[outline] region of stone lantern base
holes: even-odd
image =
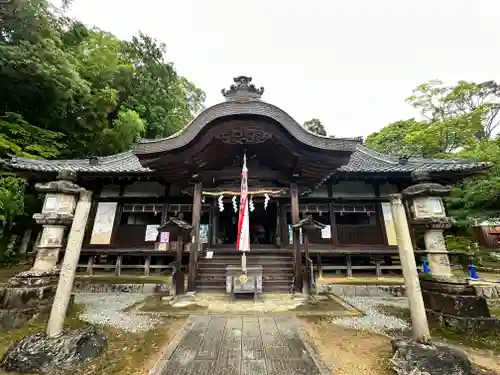
[[[54,299],[59,274],[59,270],[43,271],[38,271],[33,269],[21,273],[8,280],[6,284],[0,287],[0,328],[7,330],[18,328],[22,326],[27,322],[40,314],[49,313]]]
[[[420,283],[425,306],[429,321],[430,321],[441,327],[452,328],[462,332],[470,333],[497,330],[500,332],[500,321],[495,317],[491,317],[485,298],[477,295],[475,289],[466,278],[462,278],[451,276],[442,276],[436,275],[420,274]]]

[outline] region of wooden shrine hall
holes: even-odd
[[[93,192],[93,200],[78,270],[89,274],[107,272],[121,275],[137,272],[146,276],[168,270],[173,265],[188,273],[188,290],[223,290],[225,286],[224,270],[227,265],[238,264],[240,255],[235,248],[237,229],[241,171],[243,154],[247,158],[250,205],[251,250],[248,255],[248,263],[263,265],[263,291],[300,289],[308,263],[316,272],[331,271],[350,276],[361,271],[379,276],[398,270],[397,244],[389,204],[389,194],[396,193],[413,184],[412,173],[422,169],[435,181],[448,184],[486,169],[488,164],[455,159],[399,158],[375,152],[364,146],[361,138],[338,138],[316,135],[306,130],[283,110],[261,99],[265,89],[254,86],[250,77],[236,77],[230,88],[222,91],[225,100],[204,110],[179,132],[164,139],[140,140],[132,150],[115,155],[73,160],[44,160],[15,157],[1,162],[31,183],[54,181],[61,169],[69,169],[76,173],[76,183]],[[180,250],[166,235],[159,236],[158,227],[173,218],[189,224],[189,235]],[[308,233],[308,257],[298,245],[303,242],[302,232],[291,227],[309,216],[319,225]],[[214,254],[211,258],[206,256],[208,251]]]

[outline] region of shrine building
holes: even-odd
[[[316,135],[308,131],[283,110],[261,99],[264,90],[251,83],[251,77],[236,77],[230,88],[222,91],[225,100],[204,110],[178,133],[163,139],[140,140],[132,150],[114,155],[71,160],[45,160],[14,157],[2,162],[31,183],[55,181],[60,170],[69,170],[76,174],[76,183],[93,193],[78,271],[93,274],[111,273],[118,275],[133,273],[147,276],[166,271],[174,263],[187,271],[189,290],[225,290],[225,266],[239,263],[240,254],[235,248],[237,230],[242,158],[247,155],[251,245],[247,261],[263,265],[263,290],[286,291],[299,288],[303,280],[307,261],[320,273],[328,271],[351,276],[361,272],[381,276],[399,270],[397,244],[388,197],[414,184],[415,173],[425,172],[430,180],[446,185],[485,170],[489,165],[461,159],[398,158],[373,151],[363,144],[361,137],[339,138]],[[189,223],[190,234],[179,260],[176,245],[165,236],[159,239],[158,226],[173,218]],[[325,226],[310,233],[307,257],[294,240],[303,242],[302,235],[292,235],[292,225],[309,216]],[[48,210],[52,203],[48,193],[44,204]]]

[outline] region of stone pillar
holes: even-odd
[[[42,233],[34,265],[30,270],[22,272],[9,280],[4,287],[0,288],[0,327],[7,329],[17,328],[38,314],[48,312],[51,307],[55,293],[59,271],[56,267],[59,251],[64,241],[65,230],[71,224],[76,203],[76,197],[80,192],[81,188],[73,182],[77,174],[71,170],[65,169],[60,171],[56,181],[36,184],[35,187],[38,191],[46,194],[42,212],[33,216],[37,223],[42,225]]]
[[[408,297],[412,323],[413,339],[424,344],[429,343],[431,338],[425,308],[419,281],[413,246],[406,215],[405,208],[402,202],[402,194],[392,194],[390,197],[390,203],[398,245],[400,259],[406,288],[406,293]]]
[[[450,263],[448,257],[443,233],[443,229],[428,229],[424,234],[424,240],[427,251],[428,263],[432,274],[435,275],[451,276],[452,275]]]
[[[61,335],[63,331],[64,321],[66,316],[72,290],[85,232],[87,222],[91,206],[91,202],[92,192],[83,190],[80,194],[80,198],[77,204],[73,221],[67,243],[56,292],[47,328],[47,337],[57,337]]]
[[[442,197],[448,195],[451,188],[431,181],[429,173],[423,170],[417,170],[412,175],[416,184],[403,190],[403,195],[409,200],[410,206],[411,224],[418,231],[423,232],[429,265],[431,274],[420,274],[420,284],[428,318],[439,326],[450,327],[466,332],[495,329],[500,326],[497,320],[491,317],[486,301],[483,297],[477,295],[474,286],[464,277],[456,277],[452,273],[443,234],[444,230],[451,227],[451,221],[446,215],[443,203]]]

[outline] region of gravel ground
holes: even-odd
[[[387,334],[405,330],[409,328],[408,323],[399,318],[382,313],[378,308],[380,306],[392,306],[404,308],[408,308],[408,302],[406,298],[360,297],[344,297],[345,302],[353,306],[364,313],[364,316],[354,317],[342,317],[336,318],[331,322],[349,328],[361,330],[373,331]]]
[[[124,293],[115,294],[93,293],[80,293],[75,295],[75,302],[84,305],[84,311],[80,314],[79,318],[84,321],[93,324],[103,325],[125,330],[129,332],[141,332],[149,330],[155,327],[157,323],[156,319],[143,315],[138,315],[131,312],[121,311],[141,301],[146,297],[144,294]]]

